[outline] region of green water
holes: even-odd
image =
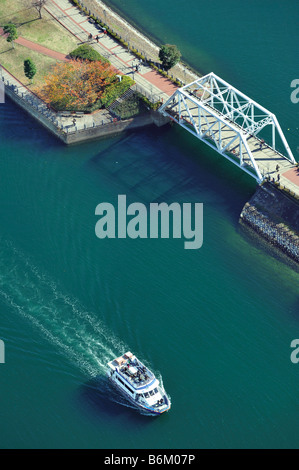
[[[242,230],[238,223],[240,211],[255,189],[255,182],[178,127],[148,128],[110,139],[69,147],[62,144],[8,100],[0,109],[0,224],[0,338],[5,341],[6,363],[0,365],[0,448],[57,448],[175,448],[298,447],[297,426],[299,415],[297,390],[299,366],[290,361],[290,342],[299,336],[298,272],[266,246]],[[297,33],[298,3],[294,1],[200,2],[156,1],[140,2],[129,0],[130,17],[164,42],[178,43],[186,60],[204,72],[214,71],[276,113],[295,155],[298,142],[298,106],[290,101],[290,82],[298,76]],[[118,194],[126,194],[128,202],[202,202],[204,206],[204,244],[199,250],[183,250],[183,240],[173,239],[98,239],[95,235],[95,208],[101,201],[116,204]],[[106,362],[129,348],[161,377],[172,402],[172,411],[158,418],[148,418],[129,408],[107,383],[104,375]],[[114,2],[120,9],[129,3]]]

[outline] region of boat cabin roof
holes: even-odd
[[[154,374],[130,352],[128,352],[108,363],[108,366],[113,370],[117,372],[125,381],[136,389],[141,389],[146,388],[156,381]]]

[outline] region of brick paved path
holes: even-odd
[[[19,36],[14,42],[30,49],[48,56],[57,60],[66,61],[70,60],[66,55],[56,51],[54,51],[39,44]],[[0,28],[0,36],[5,36],[5,35],[2,28]]]

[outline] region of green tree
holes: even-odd
[[[14,39],[15,41],[18,37],[17,29],[15,25],[11,23],[4,25],[3,29],[4,33],[8,35],[7,38],[7,42],[11,42],[12,44],[13,49],[14,47]]]
[[[36,71],[36,67],[33,61],[29,58],[24,61],[24,73],[27,78],[30,79],[30,80],[32,84],[33,77],[35,76],[37,69]]]
[[[177,63],[179,62],[181,55],[180,51],[178,50],[177,46],[168,44],[164,44],[160,49],[159,54],[159,58],[161,61],[163,66],[167,71]]]

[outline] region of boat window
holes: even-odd
[[[123,381],[120,377],[116,376],[117,380],[127,389],[131,392],[129,393],[134,393],[132,389]]]
[[[156,394],[158,393],[158,389],[156,387],[154,390],[155,395]]]
[[[144,395],[145,398],[148,398],[150,396],[148,392],[145,392]]]
[[[152,397],[155,393],[154,392],[154,391],[155,390],[152,390],[149,392]]]

